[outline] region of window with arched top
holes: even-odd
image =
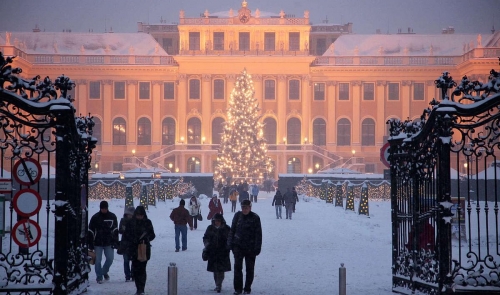
[[[367,118],[362,121],[362,132],[361,145],[364,146],[374,146],[375,144],[375,124],[374,120],[370,118]]]
[[[313,121],[313,144],[316,145],[322,146],[326,145],[326,124],[325,120],[321,118],[318,118]]]
[[[175,144],[176,126],[175,120],[172,118],[168,117],[163,120],[162,125],[162,145],[173,145]]]
[[[301,160],[295,157],[292,157],[288,159],[287,164],[287,173],[301,173]]]
[[[126,145],[126,122],[122,117],[118,117],[113,120],[113,145]]]
[[[101,136],[102,132],[102,125],[101,120],[97,117],[93,117],[93,119],[94,125],[92,129],[93,133],[92,136],[97,139],[97,145],[101,145],[102,144],[101,140],[102,140]]]
[[[225,121],[223,118],[217,117],[212,121],[212,144],[220,144],[221,142],[221,138],[224,130],[223,129]]]
[[[144,117],[143,117],[138,120],[137,127],[137,144],[140,145],[150,145],[151,143],[151,123],[149,119]]]
[[[287,144],[301,144],[301,123],[299,119],[297,118],[290,118],[287,122]]]
[[[263,125],[263,135],[267,142],[267,144],[275,145],[277,142],[277,124],[275,119],[270,117],[268,117],[263,120],[264,127]]]
[[[201,144],[201,122],[199,118],[193,117],[188,120],[187,127],[187,143],[190,144]]]
[[[337,126],[337,145],[340,146],[349,146],[351,143],[351,124],[349,120],[345,118],[343,118],[338,121]]]
[[[201,163],[199,158],[197,157],[189,157],[187,160],[187,172],[190,173],[200,173],[201,171]]]

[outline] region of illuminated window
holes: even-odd
[[[101,131],[102,125],[101,120],[97,117],[93,117],[94,126],[92,130],[93,130],[93,132],[92,136],[96,138],[97,139],[97,143],[98,145],[102,144],[101,140]]]
[[[287,143],[290,144],[301,144],[301,123],[299,119],[297,118],[290,118],[287,123]]]
[[[201,123],[199,119],[197,118],[190,118],[187,124],[187,143],[190,144],[201,144]]]
[[[287,160],[287,173],[291,174],[296,173],[301,173],[301,161],[296,157],[292,157]]]
[[[199,158],[195,157],[189,157],[187,160],[187,172],[190,173],[200,173],[201,171],[201,163]]]
[[[137,144],[140,145],[150,145],[151,143],[151,123],[149,119],[143,117],[138,120],[137,127]]]
[[[126,123],[124,119],[120,117],[113,119],[113,145],[126,145]]]
[[[168,117],[163,120],[162,125],[162,145],[171,145],[175,144],[175,138],[176,130],[175,132],[176,124],[173,118]]]

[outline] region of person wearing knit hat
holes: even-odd
[[[134,281],[133,275],[133,271],[131,268],[131,263],[132,261],[126,250],[127,248],[127,243],[123,240],[123,235],[126,229],[129,225],[132,218],[134,214],[135,208],[133,207],[126,207],[124,214],[120,221],[119,226],[119,232],[122,236],[117,252],[118,255],[123,255],[123,263],[124,269],[125,281]]]
[[[109,205],[107,201],[101,201],[99,206],[100,210],[92,216],[88,227],[87,242],[89,250],[94,251],[96,255],[95,264],[96,280],[100,285],[105,280],[110,280],[108,273],[114,258],[114,249],[117,249],[119,244],[118,234],[119,234],[117,218],[116,215],[108,210]],[[103,265],[101,264],[103,253],[106,259]]]
[[[230,251],[226,246],[230,229],[224,219],[222,214],[216,213],[212,219],[211,225],[208,226],[203,237],[204,248],[202,258],[207,261],[207,271],[212,272],[216,286],[214,290],[218,293],[221,293],[221,289],[225,274],[226,271],[231,271]]]

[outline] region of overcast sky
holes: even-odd
[[[373,34],[378,28],[384,33],[397,33],[398,29],[406,31],[409,26],[417,34],[440,34],[443,27],[454,26],[456,34],[471,33],[489,34],[493,24],[498,31],[500,27],[500,0],[297,0],[247,0],[249,8],[254,12],[257,8],[262,12],[272,12],[279,13],[281,9],[288,14],[294,14],[298,17],[303,17],[304,10],[309,10],[311,22],[316,25],[327,18],[329,23],[341,24],[349,22],[353,23],[353,32],[359,34]],[[41,30],[59,32],[68,28],[75,32],[103,32],[111,28],[115,32],[137,32],[137,22],[159,23],[162,17],[167,23],[178,22],[180,9],[184,9],[186,17],[196,17],[207,9],[211,12],[227,11],[231,8],[237,11],[241,6],[241,0],[14,0],[2,0],[0,11],[0,31],[2,35],[7,31],[30,31],[37,25]]]

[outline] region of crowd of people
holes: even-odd
[[[251,294],[256,257],[260,254],[262,243],[262,230],[260,218],[256,213],[252,212],[252,204],[258,201],[259,185],[243,183],[218,187],[219,196],[215,193],[209,201],[207,219],[212,223],[206,228],[203,238],[203,260],[207,261],[207,271],[212,272],[215,284],[215,291],[220,294],[225,276],[225,272],[231,271],[230,253],[233,252],[234,264],[234,278],[233,282],[234,294]],[[92,216],[88,228],[87,242],[89,250],[95,252],[95,269],[97,284],[110,280],[108,273],[113,261],[115,248],[118,255],[123,255],[123,268],[126,282],[135,282],[136,290],[135,295],[144,295],[147,277],[146,266],[151,257],[151,242],[156,237],[152,222],[148,219],[145,208],[141,206],[126,208],[122,218],[118,224],[116,215],[108,210],[108,205],[107,201],[102,201],[98,212]],[[189,203],[186,208],[186,201],[181,199],[178,206],[171,211],[170,218],[174,224],[175,238],[175,252],[187,251],[187,229],[196,230],[198,226],[198,220],[202,220],[201,204],[197,197],[193,195],[189,199]],[[271,205],[276,206],[276,217],[281,219],[281,207],[285,206],[287,219],[291,219],[295,208],[295,204],[298,200],[297,193],[289,190],[283,196],[278,189]],[[230,225],[225,222],[223,206],[231,201],[231,212],[235,212]],[[236,212],[237,203],[239,203],[241,210]],[[243,276],[243,264],[247,275]],[[102,265],[103,255],[106,259]]]

